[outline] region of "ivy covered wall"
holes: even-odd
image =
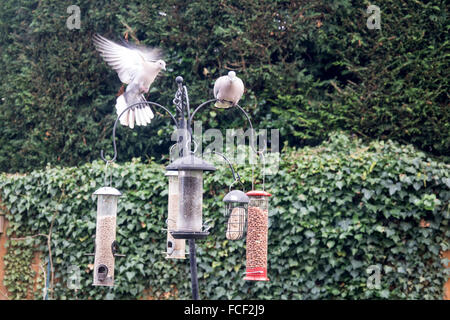
[[[299,150],[286,149],[282,151],[279,172],[266,178],[266,187],[273,195],[270,199],[270,217],[268,271],[270,282],[248,282],[242,280],[245,269],[245,241],[226,241],[222,199],[233,179],[226,166],[218,162],[219,171],[205,174],[204,217],[212,221],[211,237],[198,242],[198,273],[201,298],[209,299],[442,299],[443,286],[448,276],[439,252],[449,250],[449,224],[450,176],[449,165],[434,161],[412,147],[391,142],[375,141],[367,144],[343,134],[333,134],[326,142],[316,147]],[[188,260],[181,261],[165,260],[164,255],[166,235],[164,230],[167,211],[167,185],[163,166],[152,161],[147,163],[135,160],[121,165],[115,164],[112,171],[113,185],[124,193],[119,202],[117,238],[121,252],[128,256],[116,260],[115,288],[92,287],[92,258],[83,254],[93,252],[96,217],[96,200],[91,194],[103,184],[104,164],[98,161],[77,167],[49,167],[22,175],[1,175],[0,180],[0,193],[9,221],[5,276],[4,281],[11,298],[23,298],[27,289],[33,290],[34,282],[30,267],[33,252],[38,251],[45,271],[48,254],[47,237],[52,223],[51,247],[55,281],[49,297],[55,299],[134,299],[147,295],[162,299],[187,299],[191,298]],[[68,289],[69,269],[72,265],[81,269],[81,290]],[[367,289],[369,275],[367,268],[378,265],[381,269],[380,288]],[[238,168],[248,190],[250,186],[250,167]],[[41,279],[35,290],[35,298],[41,298],[45,282]],[[10,239],[40,234],[45,235],[16,241]],[[22,262],[18,265],[12,259]]]

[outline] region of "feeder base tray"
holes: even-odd
[[[180,231],[171,231],[170,233],[174,239],[202,239],[206,238],[209,234],[209,232],[198,232]]]
[[[267,276],[267,269],[265,268],[260,267],[256,268],[247,268],[246,271],[246,275],[244,278],[244,280],[249,281],[269,281],[269,279]]]

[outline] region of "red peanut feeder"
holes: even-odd
[[[253,190],[246,193],[249,198],[246,243],[246,275],[243,280],[258,281],[269,281],[267,274],[267,255],[268,249],[267,245],[268,239],[268,200],[271,194],[265,191],[259,191]]]

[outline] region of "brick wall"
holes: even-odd
[[[3,286],[4,268],[4,260],[3,258],[6,252],[5,244],[6,240],[6,236],[5,232],[2,234],[0,234],[0,300],[7,300],[7,291],[4,285]],[[7,227],[7,221],[5,224],[5,231]]]

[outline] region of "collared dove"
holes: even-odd
[[[214,104],[218,108],[228,108],[233,106],[237,104],[242,96],[244,92],[244,85],[242,80],[235,75],[237,74],[233,71],[229,71],[228,75],[219,77],[215,82],[214,87],[214,96],[218,101]]]
[[[148,48],[143,46],[131,45],[127,43],[120,45],[97,34],[93,38],[94,45],[104,59],[117,73],[122,83],[127,84],[125,92],[118,97],[116,101],[116,111],[119,116],[128,106],[133,104],[146,101],[143,94],[148,92],[151,85],[160,71],[165,69],[166,63],[160,59],[161,55],[161,50],[154,48]],[[154,116],[151,108],[147,105],[138,106],[127,111],[119,120],[122,125],[134,128],[134,122],[138,125],[147,125]]]

